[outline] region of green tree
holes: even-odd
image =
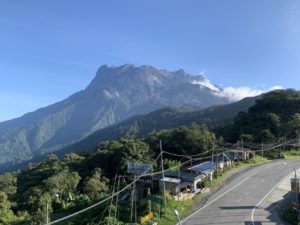
[[[11,196],[15,194],[16,193],[17,185],[17,178],[15,174],[10,173],[6,173],[2,175],[0,175],[0,190],[1,190],[7,194],[7,195]]]
[[[264,129],[262,130],[256,135],[255,140],[258,142],[262,142],[262,141],[266,143],[270,143],[275,141],[275,137],[271,132],[269,129]]]
[[[21,202],[24,202],[27,210],[30,212],[35,212],[37,210],[39,202],[40,199],[43,194],[43,191],[41,187],[36,186],[28,189],[23,195],[23,201]]]
[[[239,139],[244,141],[245,142],[252,142],[253,138],[254,137],[250,134],[244,134],[244,133],[240,135]]]
[[[289,122],[288,123],[289,130],[290,132],[289,131],[289,136],[293,138],[297,138],[300,137],[300,113],[294,113],[291,118]]]
[[[214,137],[213,133],[209,132],[207,128],[194,124],[188,127],[184,126],[173,129],[156,132],[149,134],[147,141],[150,145],[153,150],[159,155],[160,150],[159,145],[159,141],[162,140],[163,150],[166,151],[182,155],[189,155],[200,154],[208,149],[212,148],[213,142],[217,142]]]
[[[46,224],[46,215],[44,210],[40,209],[38,209],[34,214],[31,219],[31,225],[42,225]]]
[[[108,190],[108,186],[109,180],[105,177],[103,176],[102,171],[100,168],[96,168],[93,172],[91,177],[88,177],[85,182],[83,189],[84,193],[88,195],[91,199],[95,199],[98,195],[100,193],[106,193]]]
[[[5,192],[0,191],[0,210],[6,210],[10,209],[11,205]]]
[[[52,176],[45,181],[45,185],[47,189],[50,193],[57,194],[58,194],[60,198],[62,198],[66,200],[68,199],[70,193],[75,193],[76,191],[77,186],[81,178],[77,172],[71,172],[67,169],[65,169]]]
[[[6,225],[10,224],[16,219],[14,214],[12,210],[9,208],[11,208],[11,204],[5,192],[0,191],[0,224]]]
[[[78,164],[82,162],[82,161],[86,158],[75,153],[68,153],[70,154],[66,154],[63,159],[64,162],[68,164],[72,163],[74,164]]]
[[[148,144],[143,141],[139,140],[127,139],[122,138],[121,140],[115,141],[108,141],[100,143],[97,147],[97,152],[88,161],[88,165],[93,168],[99,167],[103,168],[104,173],[109,177],[112,178],[116,173],[121,174],[125,173],[127,169],[127,162],[143,162],[147,163],[152,162],[152,158],[153,154]]]

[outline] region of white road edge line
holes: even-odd
[[[223,215],[229,210],[224,210],[219,214]]]
[[[187,217],[180,222],[182,223],[184,222],[193,216],[197,213],[201,211],[219,199],[228,193],[233,190],[240,185],[251,178],[255,175],[259,173],[261,171],[258,171],[256,172],[250,176],[241,181],[237,184],[232,187],[228,190],[222,194],[218,196],[218,197],[206,204],[202,207]],[[180,225],[178,222],[176,225]]]
[[[241,198],[237,200],[236,203],[239,203],[242,199]]]
[[[277,188],[281,183],[287,179],[287,177],[290,177],[291,173],[290,173],[279,182],[264,196],[256,205],[252,210],[251,216],[252,224],[253,225],[255,225],[254,218],[254,213],[255,211],[262,202]]]

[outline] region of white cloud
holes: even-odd
[[[204,86],[214,91],[218,91],[216,92],[220,91],[220,89],[208,80],[206,79],[200,81],[198,80],[196,80],[192,81],[192,84],[196,84],[202,86]]]
[[[283,86],[278,85],[274,86],[268,89],[270,90],[267,91],[277,90],[281,90],[285,88],[281,87]]]
[[[283,87],[282,87],[278,85],[265,89],[256,89],[248,87],[227,87],[223,88],[223,92],[217,93],[220,94],[222,96],[227,97],[231,100],[233,101],[237,101],[242,99],[246,97],[251,97],[259,95],[266,92],[279,89],[283,89]]]
[[[210,89],[214,94],[219,96],[226,97],[230,100],[233,101],[237,101],[247,97],[251,97],[260,95],[260,94],[274,90],[281,89],[283,89],[283,87],[278,85],[268,88],[262,89],[253,88],[245,86],[239,87],[233,87],[231,86],[220,89],[218,86],[214,85],[211,81],[207,79],[202,79],[204,80],[193,80],[191,84],[198,85],[202,88],[202,87],[206,87]],[[202,73],[200,74],[204,74],[204,72]]]
[[[199,75],[204,76],[205,76],[205,71],[201,71],[199,74]]]

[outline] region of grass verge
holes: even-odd
[[[285,159],[300,158],[300,150],[291,150],[284,152],[283,155]]]

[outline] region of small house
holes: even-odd
[[[168,177],[163,177],[165,178],[161,178],[159,182],[159,188],[162,192],[163,188],[163,182],[165,185],[165,189],[166,191],[175,195],[177,195],[180,191],[181,180],[176,178]]]
[[[205,178],[206,177],[201,174],[198,174],[189,172],[179,171],[172,171],[165,173],[165,178],[167,177],[171,178],[175,178],[178,180],[180,180],[180,186],[178,183],[178,185],[180,192],[184,191],[191,192],[199,192],[202,187],[203,187],[203,183]]]
[[[189,168],[187,169],[197,174],[202,174],[206,177],[208,177],[211,181],[212,179],[212,177],[217,165],[213,162],[211,161],[207,161],[196,165]]]
[[[237,161],[246,161],[252,158],[254,154],[252,153],[254,152],[248,149],[244,149],[242,150],[238,149],[234,149],[232,150],[227,150],[225,153],[225,154],[230,160]]]

